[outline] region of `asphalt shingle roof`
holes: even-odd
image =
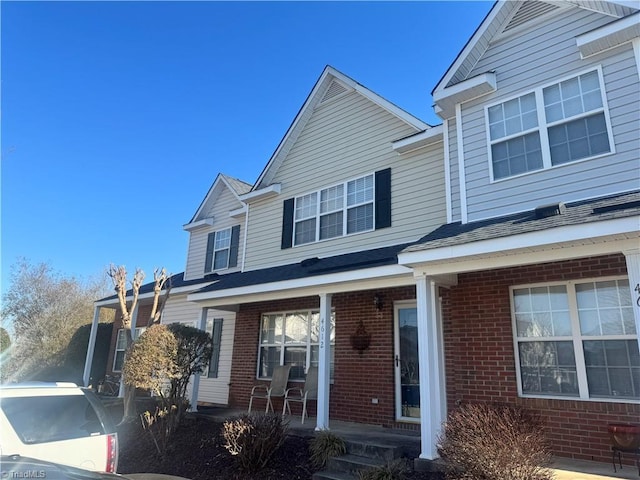
[[[201,289],[197,293],[217,291],[228,289],[296,279],[368,268],[397,264],[397,253],[410,244],[404,244],[323,258],[309,258],[297,263],[250,271],[219,275],[210,275],[205,278],[216,281],[212,284]]]
[[[171,287],[176,288],[190,286],[194,286],[200,284],[208,284],[211,280],[204,279],[200,278],[187,281],[184,280],[184,272],[180,272],[182,273],[175,274],[171,276]],[[149,282],[141,286],[139,292],[140,295],[153,292],[155,282]],[[105,297],[97,301],[117,300],[117,295],[111,295],[113,296]],[[127,292],[127,296],[132,295],[132,291],[130,288]]]
[[[631,192],[577,202],[567,203],[562,214],[541,218],[537,217],[535,211],[529,211],[516,214],[463,224],[457,222],[443,225],[422,238],[414,244],[406,248],[403,252],[414,252],[465,244],[477,241],[499,238],[565,226],[582,224],[640,215],[640,191]]]

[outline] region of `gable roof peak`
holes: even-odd
[[[293,121],[252,188],[253,192],[269,185],[275,173],[309,120],[315,108],[322,104],[327,103],[349,92],[356,92],[396,117],[419,132],[431,128],[431,126],[375,93],[330,65],[326,65],[322,72]]]
[[[222,188],[227,188],[233,195],[241,205],[245,205],[239,197],[251,190],[251,184],[230,176],[220,173],[218,173],[215,179],[191,220],[185,225],[185,227],[195,222],[202,213],[205,207],[213,197],[216,191],[218,191]]]
[[[537,21],[542,17],[553,12],[568,8],[581,8],[597,12],[615,18],[619,18],[630,15],[640,9],[640,2],[636,0],[520,0],[497,0],[432,91],[432,95],[450,86],[466,80],[478,61],[486,51],[493,39],[505,33],[509,33],[530,22]]]

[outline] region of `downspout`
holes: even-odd
[[[460,206],[461,220],[462,224],[466,224],[468,220],[466,187],[466,180],[464,160],[464,147],[462,127],[462,122],[461,105],[458,103],[455,108],[456,112],[456,125],[457,145],[459,184]]]
[[[452,223],[452,202],[451,183],[450,160],[449,131],[449,122],[447,118],[443,122],[444,163],[445,188],[446,214],[447,223]]]
[[[249,203],[245,203],[246,209],[245,220],[245,224],[243,244],[242,258],[241,267],[241,272],[245,272],[245,267],[246,251],[247,245],[248,229],[248,225],[250,205]]]

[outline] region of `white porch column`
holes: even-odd
[[[439,330],[437,292],[434,280],[426,275],[417,275],[416,280],[417,312],[417,322],[419,354],[420,408],[421,432],[421,449],[420,458],[432,460],[438,457],[436,444],[441,425],[445,418],[444,385],[444,372],[441,337]]]
[[[197,401],[199,392],[200,374],[191,376],[193,377],[190,380],[190,389],[189,398],[190,402],[189,411],[194,412],[198,412],[197,405]],[[201,315],[197,328],[204,331],[206,329],[206,325],[208,312],[208,308],[202,308]]]
[[[632,303],[639,346],[640,348],[640,249],[634,249],[636,250],[625,251],[624,253],[626,261],[628,277],[630,286]]]
[[[100,311],[101,307],[95,305],[94,310],[94,315],[91,328],[90,333],[88,344],[84,370],[83,375],[83,384],[86,388],[89,384],[91,371],[94,352],[95,350],[95,344],[97,336],[99,320]]]
[[[319,344],[318,381],[317,422],[315,430],[329,430],[329,424],[330,371],[330,352],[331,308],[331,294],[320,294],[320,321]]]

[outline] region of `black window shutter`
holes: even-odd
[[[213,346],[212,353],[210,361],[208,374],[208,378],[218,378],[219,361],[221,342],[221,338],[223,322],[223,318],[216,318],[213,322],[213,330],[212,334],[213,342]]]
[[[214,244],[215,238],[215,232],[213,232],[208,234],[207,245],[205,260],[205,274],[211,272],[213,263]]]
[[[292,247],[293,230],[294,222],[294,198],[291,198],[283,201],[283,219],[282,232],[281,249],[286,249]]]
[[[237,226],[232,227],[231,238],[231,242],[229,256],[229,268],[237,266],[238,262],[239,240],[240,225],[235,225]]]
[[[375,172],[375,229],[385,228],[391,226],[391,168]]]

